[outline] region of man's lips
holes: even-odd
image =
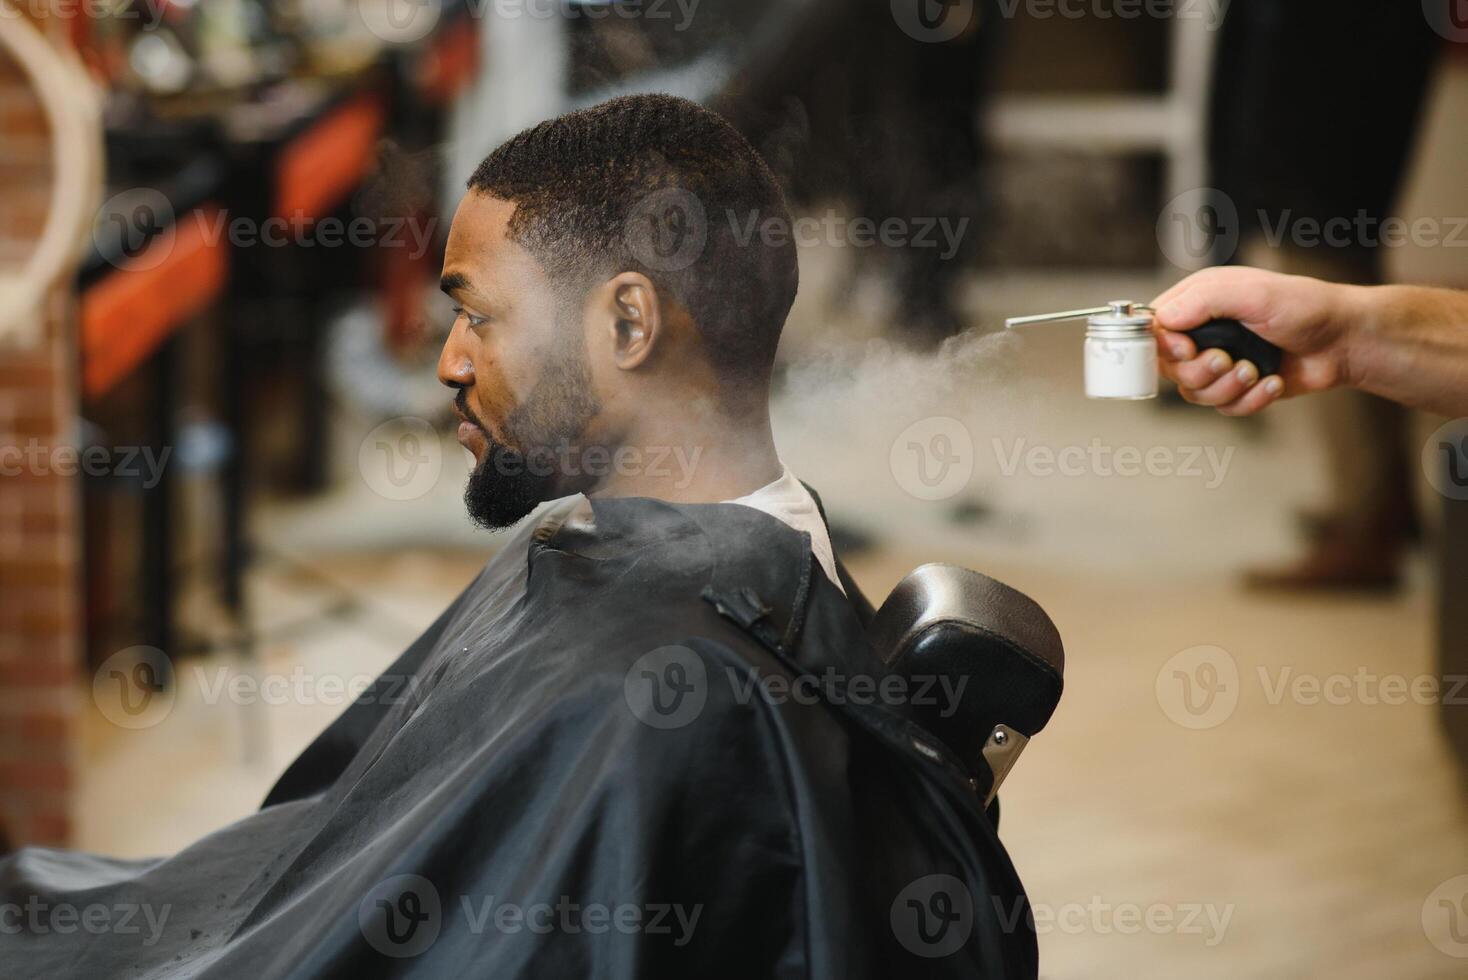
[[[460,422],[456,433],[458,441],[472,452],[476,451],[474,444],[484,445],[488,442],[486,430],[468,412],[466,407],[456,400],[453,406],[455,415],[459,418]]]

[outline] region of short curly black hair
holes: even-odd
[[[508,229],[511,236],[538,259],[558,286],[584,289],[622,271],[640,271],[687,310],[700,331],[711,363],[725,389],[739,389],[768,380],[781,331],[798,288],[797,250],[789,235],[790,217],[782,191],[769,167],[744,137],[717,113],[685,99],[659,93],[620,97],[540,123],[514,136],[486,157],[468,181],[468,188],[517,204]],[[762,234],[761,228],[784,228],[784,236]]]

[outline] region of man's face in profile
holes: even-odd
[[[527,515],[542,501],[584,489],[567,476],[565,462],[584,446],[588,425],[600,411],[587,358],[579,307],[558,297],[539,262],[507,234],[515,204],[470,190],[456,212],[447,241],[442,279],[443,290],[454,300],[456,316],[437,368],[440,381],[456,390],[455,407],[461,421],[457,436],[477,461],[464,495],[471,519],[486,527],[507,527]]]

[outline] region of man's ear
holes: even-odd
[[[632,370],[646,362],[656,345],[662,342],[665,323],[662,316],[661,300],[655,286],[645,275],[635,272],[622,272],[608,281],[604,293],[609,309],[613,361],[619,369]]]

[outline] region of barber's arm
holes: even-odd
[[[1175,381],[1186,401],[1216,407],[1225,415],[1251,415],[1280,399],[1348,385],[1414,407],[1452,416],[1468,416],[1468,292],[1412,286],[1369,287],[1337,284],[1243,267],[1216,267],[1191,275],[1158,297],[1154,304],[1163,375]],[[1261,378],[1254,364],[1233,361],[1221,350],[1198,350],[1186,331],[1218,318],[1236,319],[1286,352],[1279,374]]]

